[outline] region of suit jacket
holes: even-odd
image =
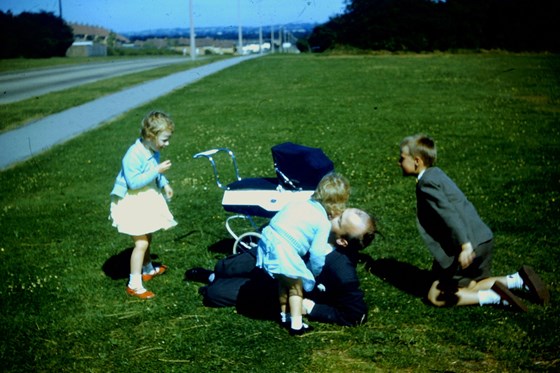
[[[493,237],[492,231],[481,219],[472,203],[467,199],[463,193],[451,179],[438,167],[429,167],[424,173],[418,182],[416,187],[417,205],[417,222],[420,233],[437,263],[444,269],[450,269],[457,264],[458,256],[461,250],[461,245],[470,241],[475,251],[480,244],[490,241]]]
[[[357,275],[356,268],[357,260],[346,254],[341,251],[335,250],[326,256],[325,264],[321,273],[316,280],[318,285],[306,297],[314,301],[315,305],[308,317],[312,320],[328,323],[333,323],[345,326],[356,326],[366,321],[368,311],[368,307],[364,300],[364,294],[360,287],[360,283]],[[320,290],[322,287],[324,291]]]

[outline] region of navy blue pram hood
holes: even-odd
[[[288,142],[271,147],[273,160],[278,177],[284,187],[291,189],[314,190],[323,176],[334,170],[334,164],[325,154],[322,149],[309,147]]]

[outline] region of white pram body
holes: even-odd
[[[245,247],[247,243],[251,244],[259,238],[258,228],[251,218],[255,216],[270,218],[288,203],[295,201],[303,201],[309,199],[323,176],[334,170],[333,162],[318,148],[314,148],[287,142],[275,146],[271,148],[277,178],[240,178],[236,157],[229,148],[218,148],[205,151],[195,154],[194,158],[205,158],[209,160],[212,166],[217,186],[223,190],[222,206],[226,211],[236,214],[226,219],[226,228],[236,241],[233,251],[237,253],[240,243]],[[216,162],[214,158],[218,153],[225,153],[229,155],[234,171],[235,181],[226,185],[222,183]],[[233,230],[230,223],[234,219],[245,219],[249,221],[255,231],[239,235]]]

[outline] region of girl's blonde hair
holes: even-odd
[[[152,111],[146,115],[142,121],[141,136],[144,139],[148,140],[152,140],[156,138],[158,134],[164,131],[168,131],[173,133],[175,126],[173,122],[168,115],[162,112],[158,111]]]
[[[311,197],[322,204],[330,218],[340,215],[344,210],[350,194],[350,185],[347,179],[339,173],[333,172],[324,176],[320,181],[315,191]]]

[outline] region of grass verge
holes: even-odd
[[[0,274],[0,356],[4,371],[226,371],[230,372],[519,371],[553,371],[559,369],[559,249],[560,195],[559,56],[552,55],[467,54],[463,55],[351,56],[269,56],[242,63],[145,105],[108,124],[0,174],[0,258],[5,268]],[[270,147],[285,140],[322,148],[353,184],[352,205],[367,209],[377,217],[384,236],[367,249],[359,273],[370,309],[368,323],[356,328],[314,324],[316,332],[294,339],[272,322],[247,319],[228,309],[203,308],[197,284],[182,282],[184,270],[196,266],[210,267],[229,252],[220,192],[213,183],[209,164],[191,157],[198,151],[225,146],[235,150],[243,177],[274,176]],[[530,304],[526,315],[492,307],[438,309],[425,305],[413,290],[414,278],[399,288],[372,269],[385,264],[388,274],[402,279],[430,266],[430,257],[419,237],[415,225],[414,180],[402,178],[397,165],[399,142],[404,136],[422,131],[434,136],[439,146],[439,163],[471,199],[496,236],[493,268],[496,274],[512,273],[525,263],[534,266],[551,288],[552,300],[548,308]],[[141,118],[151,109],[166,110],[174,119],[178,128],[162,158],[174,161],[168,176],[177,194],[170,206],[180,226],[154,236],[153,254],[171,270],[148,284],[158,297],[147,303],[125,296],[127,251],[132,240],[115,232],[107,219],[109,194],[122,156],[137,135]]]
[[[75,88],[59,91],[28,99],[8,104],[0,104],[0,132],[10,130],[19,126],[82,104],[96,99],[103,96],[150,80],[160,78],[175,73],[217,61],[223,57],[216,56],[192,61],[188,59],[181,63],[117,77],[81,85]],[[96,59],[72,59],[24,60],[0,60],[0,65],[10,71],[24,68],[41,68],[57,66],[61,64],[95,62],[112,62],[116,57]],[[31,61],[27,65],[24,61]],[[125,59],[119,56],[119,60]]]

